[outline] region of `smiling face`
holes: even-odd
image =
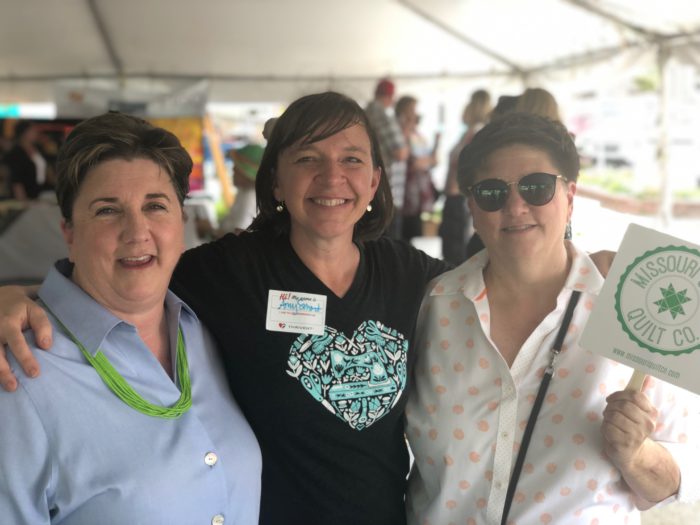
[[[369,137],[364,127],[358,124],[349,127],[323,140],[309,144],[295,144],[281,152],[278,159],[274,197],[279,201],[284,201],[291,218],[290,237],[294,240],[306,239],[312,242],[338,240],[351,243],[355,225],[364,214],[378,187],[381,169],[373,167]]]
[[[480,209],[471,195],[468,200],[476,229],[489,251],[491,258],[495,256],[516,257],[523,261],[531,256],[546,257],[564,248],[563,242],[566,225],[571,216],[576,185],[574,182],[557,182],[555,194],[550,202],[542,206],[533,206],[524,201],[517,191],[515,185],[510,187],[510,193],[504,207],[500,210],[493,212],[487,212]],[[542,172],[557,175],[562,174],[544,151],[523,145],[515,144],[493,151],[477,174],[474,183],[490,178],[496,178],[513,183],[529,173]]]
[[[65,241],[68,245],[70,259],[75,265],[72,277],[73,281],[100,303],[114,313],[138,313],[162,305],[173,270],[184,248],[184,227],[183,212],[169,175],[151,160],[138,158],[131,160],[116,159],[103,162],[92,169],[83,180],[73,205],[71,221],[62,224]]]

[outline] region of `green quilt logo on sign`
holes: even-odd
[[[697,293],[700,288],[700,251],[683,246],[666,246],[647,251],[630,264],[620,278],[615,295],[615,305],[618,321],[631,340],[652,352],[668,355],[679,355],[700,349],[700,298]]]

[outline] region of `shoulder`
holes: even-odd
[[[368,264],[377,265],[390,271],[400,273],[416,274],[423,285],[429,280],[451,268],[449,264],[443,261],[429,256],[424,252],[416,248],[408,242],[383,237],[373,241],[367,241],[363,244]]]

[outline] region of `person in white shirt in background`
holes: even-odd
[[[240,148],[231,150],[229,155],[233,161],[233,183],[236,188],[236,196],[233,204],[226,216],[222,218],[219,227],[219,235],[246,229],[250,224],[257,214],[255,187],[255,181],[257,173],[264,150],[262,146],[255,144],[249,144]]]

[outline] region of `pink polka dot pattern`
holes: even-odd
[[[431,429],[430,429],[428,433],[428,437],[432,440],[436,440],[438,436],[438,432],[437,429],[433,428]]]
[[[588,421],[594,422],[598,421],[600,418],[599,414],[598,414],[594,412],[590,411],[586,413],[586,417]]]
[[[434,525],[479,525],[487,521],[487,515],[498,514],[505,486],[511,471],[550,345],[563,310],[564,296],[558,298],[558,308],[523,345],[515,363],[508,367],[488,337],[490,319],[488,295],[476,298],[483,285],[467,280],[461,285],[449,273],[444,277],[445,295],[429,299],[427,307],[432,305],[430,333],[424,335],[415,370],[420,378],[409,397],[406,432],[414,452],[420,476],[410,482],[424,480],[430,503],[425,509],[419,509],[423,496],[412,487],[418,518],[411,521],[418,524],[425,517]],[[520,479],[509,522],[514,525],[561,524],[590,525],[595,518],[600,524],[622,525],[625,516],[634,511],[625,486],[618,483],[621,476],[602,452],[600,426],[607,394],[624,388],[631,372],[578,345],[578,339],[595,300],[600,280],[588,257],[581,255],[579,263],[574,262],[567,286],[587,284],[592,293],[585,293],[574,314],[573,328],[566,338],[565,351],[560,355],[531,446],[532,453]],[[666,406],[673,404],[669,388],[646,393],[661,410],[656,430],[664,441],[691,442],[695,439],[687,425],[679,425],[680,411],[665,420]],[[467,264],[463,273],[472,276]]]

